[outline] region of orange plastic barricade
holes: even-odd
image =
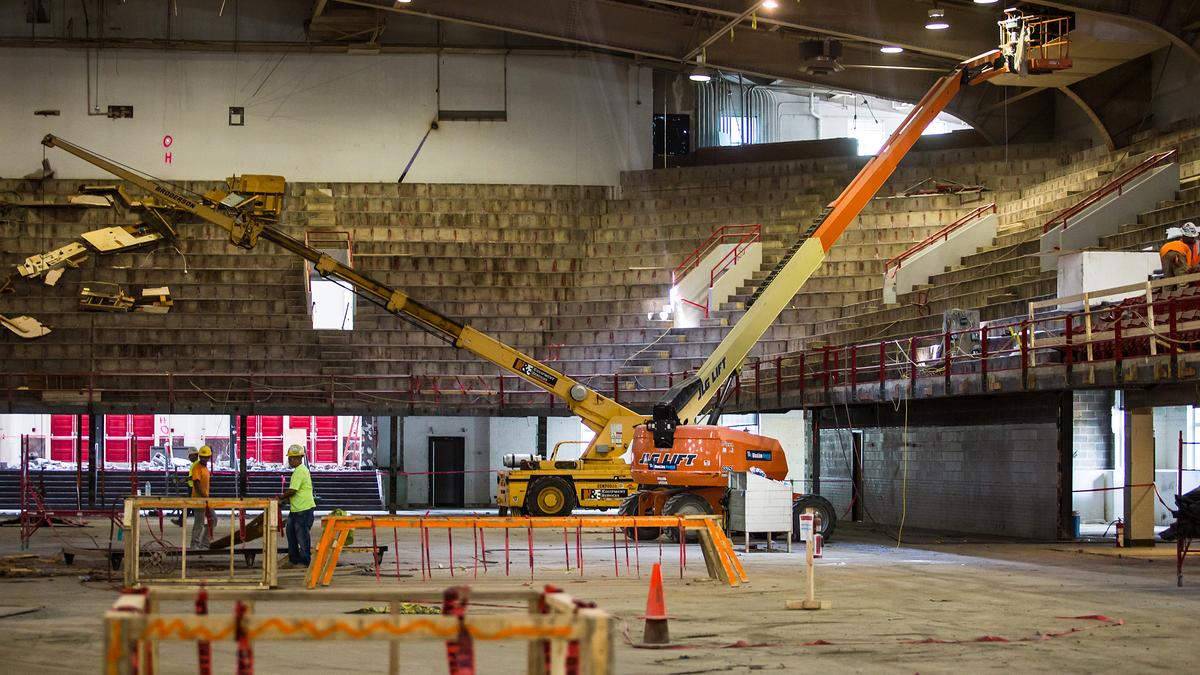
[[[643,528],[678,529],[682,535],[691,532],[697,533],[709,576],[735,587],[748,580],[728,538],[718,525],[716,516],[580,516],[558,517],[436,516],[327,516],[322,519],[323,530],[305,577],[305,586],[309,589],[329,585],[347,538],[353,530],[388,528],[420,530],[422,569],[428,569],[428,531],[434,529],[470,529],[481,533],[487,529],[524,530],[528,541],[532,574],[533,529],[574,531],[578,533],[585,529],[624,530]],[[686,563],[686,547],[680,544],[681,572]]]

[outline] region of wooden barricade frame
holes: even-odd
[[[196,601],[198,590],[150,587],[121,594],[104,616],[104,675],[155,675],[158,671],[158,643],[162,641],[191,641],[202,643],[237,640],[242,635],[252,660],[253,640],[319,641],[328,640],[388,641],[389,645],[389,674],[400,674],[401,641],[454,641],[465,635],[476,641],[527,640],[526,672],[535,675],[556,675],[573,671],[583,675],[611,675],[615,673],[613,616],[548,585],[544,592],[532,590],[473,590],[465,586],[446,589],[403,589],[389,588],[304,590],[202,589],[207,602],[235,601],[246,610],[226,615],[164,612],[159,609],[164,602],[188,603]],[[401,602],[442,604],[451,592],[465,611],[472,601],[491,602],[526,602],[527,613],[413,615],[400,614]],[[259,603],[277,602],[301,602],[309,612],[319,603],[354,602],[387,603],[391,612],[386,615],[309,614],[300,616],[260,613]],[[578,666],[568,671],[568,658],[576,659]]]
[[[721,528],[717,516],[577,516],[555,517],[465,516],[412,516],[382,515],[378,516],[325,516],[322,521],[323,530],[305,577],[305,586],[310,589],[330,585],[338,561],[349,534],[356,529],[376,530],[389,528],[410,529],[523,529],[531,532],[535,529],[557,529],[580,530],[585,529],[674,528],[684,532],[697,532],[709,577],[736,587],[749,581],[728,537]]]
[[[278,500],[273,498],[183,498],[161,497],[131,497],[125,499],[123,532],[124,544],[123,568],[125,587],[135,588],[147,583],[250,585],[261,588],[272,588],[278,586],[278,543],[279,515]],[[229,509],[230,516],[229,575],[224,578],[191,579],[187,577],[187,558],[189,539],[187,510],[200,508],[215,509]],[[180,576],[176,578],[158,578],[143,580],[140,569],[141,535],[141,512],[149,510],[168,510],[179,509],[183,512],[180,547]],[[262,573],[255,581],[235,578],[234,562],[237,551],[234,540],[236,511],[262,511],[266,514],[263,531]]]

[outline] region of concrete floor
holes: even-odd
[[[663,557],[671,632],[678,649],[653,651],[633,648],[621,634],[617,640],[618,673],[701,673],[809,670],[832,672],[1091,672],[1194,668],[1182,636],[1193,635],[1200,616],[1200,565],[1195,565],[1191,583],[1182,589],[1175,586],[1174,559],[1164,545],[1153,551],[1114,551],[1109,545],[1047,544],[939,539],[924,533],[902,547],[867,529],[843,526],[818,567],[818,597],[833,601],[831,610],[812,612],[784,610],[785,599],[801,596],[803,553],[753,553],[742,558],[752,582],[736,590],[697,577],[705,572],[696,547],[689,547],[686,577],[679,579],[678,548],[664,543]],[[79,579],[101,563],[79,559],[73,567],[50,562],[63,545],[91,546],[87,534],[106,541],[109,527],[96,525],[86,530],[60,528],[36,533],[31,551],[44,557],[32,564],[55,575],[0,580],[0,671],[18,673],[96,673],[101,663],[101,616],[115,596],[115,583]],[[611,534],[586,535],[585,574],[580,577],[571,544],[571,571],[565,571],[561,536],[538,537],[535,558],[537,584],[554,583],[580,598],[594,601],[618,617],[618,630],[640,640],[650,562],[658,559],[658,545],[643,543],[626,569],[624,545],[617,548],[620,578],[614,576]],[[469,531],[455,538],[456,576],[450,579],[445,537],[433,537],[436,580],[421,582],[415,534],[401,537],[401,581],[391,551],[382,570],[385,584],[427,589],[465,583],[485,588],[530,587],[523,533],[513,540],[513,576],[504,578],[502,539],[488,539],[488,571],[474,578]],[[332,641],[321,644],[261,643],[256,648],[257,673],[383,673],[387,666],[385,645]],[[523,646],[513,642],[478,645],[480,673],[522,673]],[[405,646],[405,672],[445,672],[444,648],[432,643]],[[162,646],[162,673],[195,673],[195,646],[175,643]],[[336,588],[375,586],[367,555],[354,555],[333,581]],[[0,528],[0,557],[19,553],[17,529]],[[234,656],[227,644],[214,648],[216,672],[233,672]],[[334,613],[355,607],[313,604],[280,612]],[[282,586],[299,587],[303,570],[283,570]],[[521,611],[499,607],[474,607],[479,613]],[[32,608],[37,611],[4,617],[8,608]],[[1124,624],[1073,617],[1103,615]],[[632,563],[635,557],[643,562],[640,580]],[[1049,635],[1074,628],[1087,630],[1057,637]],[[983,636],[1005,637],[1009,642],[977,640]],[[263,602],[256,611],[268,614],[272,605]],[[212,613],[230,611],[217,604]]]

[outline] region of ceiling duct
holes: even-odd
[[[840,61],[843,48],[842,43],[836,40],[825,39],[818,41],[804,42],[800,44],[801,72],[811,75],[820,76],[827,76],[842,71],[843,67]]]

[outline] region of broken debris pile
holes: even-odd
[[[1171,512],[1176,518],[1176,522],[1167,527],[1160,535],[1164,541],[1174,541],[1177,536],[1182,536],[1186,538],[1193,538],[1200,537],[1200,486],[1184,494],[1175,496],[1177,508]]]

